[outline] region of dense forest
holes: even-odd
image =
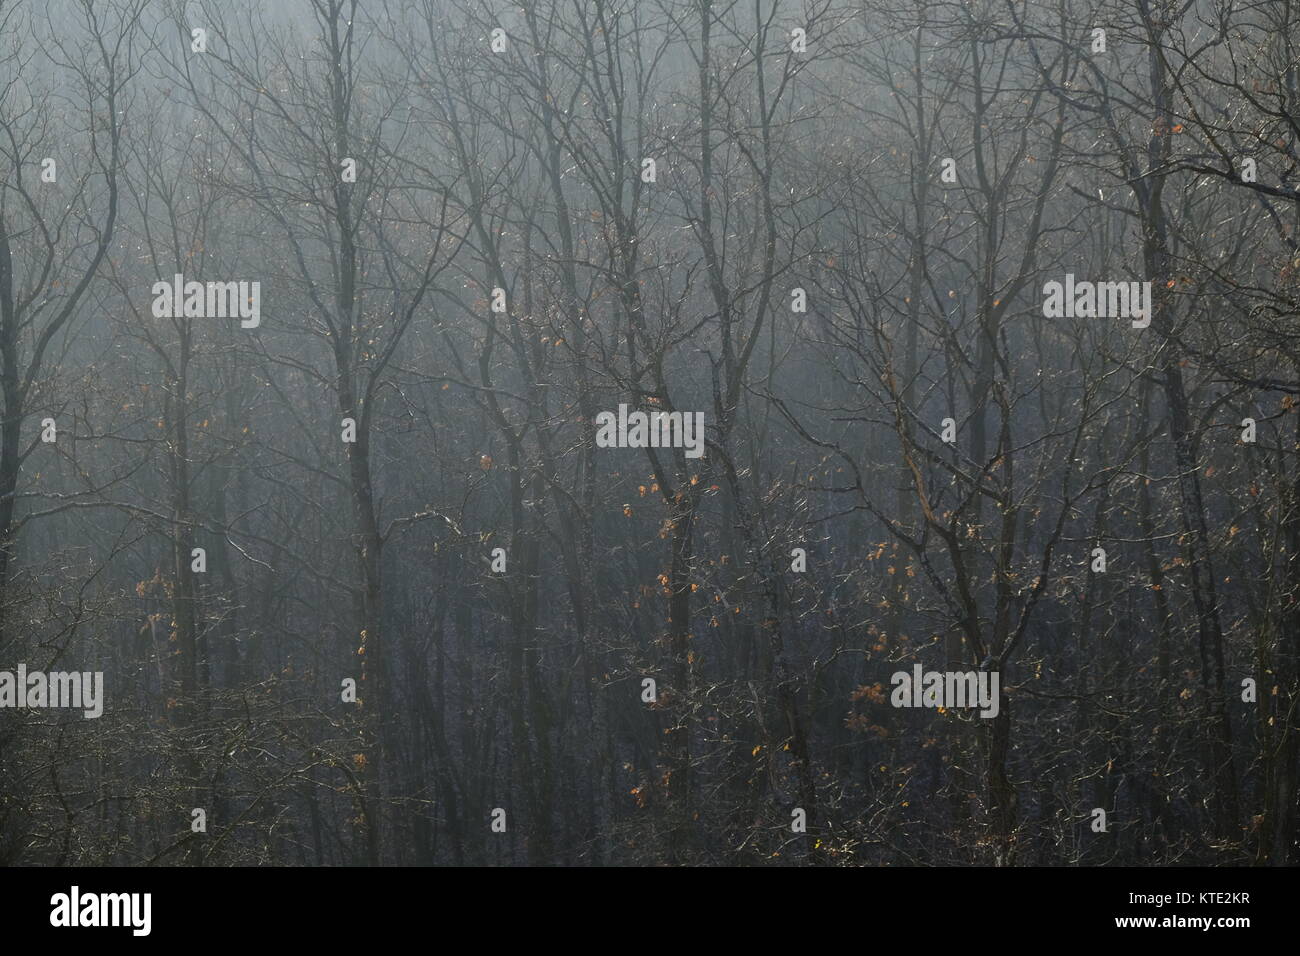
[[[1300,3],[1282,0],[0,0],[0,863],[11,865],[1280,865],[1300,862]],[[993,706],[921,694],[929,671],[993,684]]]

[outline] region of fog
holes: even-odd
[[[83,865],[1281,865],[1300,862],[1300,477],[1298,8],[1266,0],[884,0],[728,3],[717,0],[291,0],[0,0],[0,863]]]

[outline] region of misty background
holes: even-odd
[[[0,21],[0,669],[104,671],[105,711],[0,709],[0,863],[81,865],[422,864],[1283,864],[1300,860],[1296,712],[1300,689],[1300,337],[1297,333],[1300,7],[1289,0],[736,0],[296,0],[280,3],[143,0],[2,0]],[[999,714],[891,707],[891,675],[914,668],[1000,673]],[[707,450],[597,448],[593,419],[619,407],[705,413]],[[1043,284],[1076,280],[1153,283],[1151,327],[1115,318],[1043,318]],[[179,273],[188,281],[259,281],[261,320],[154,317],[152,286]]]

